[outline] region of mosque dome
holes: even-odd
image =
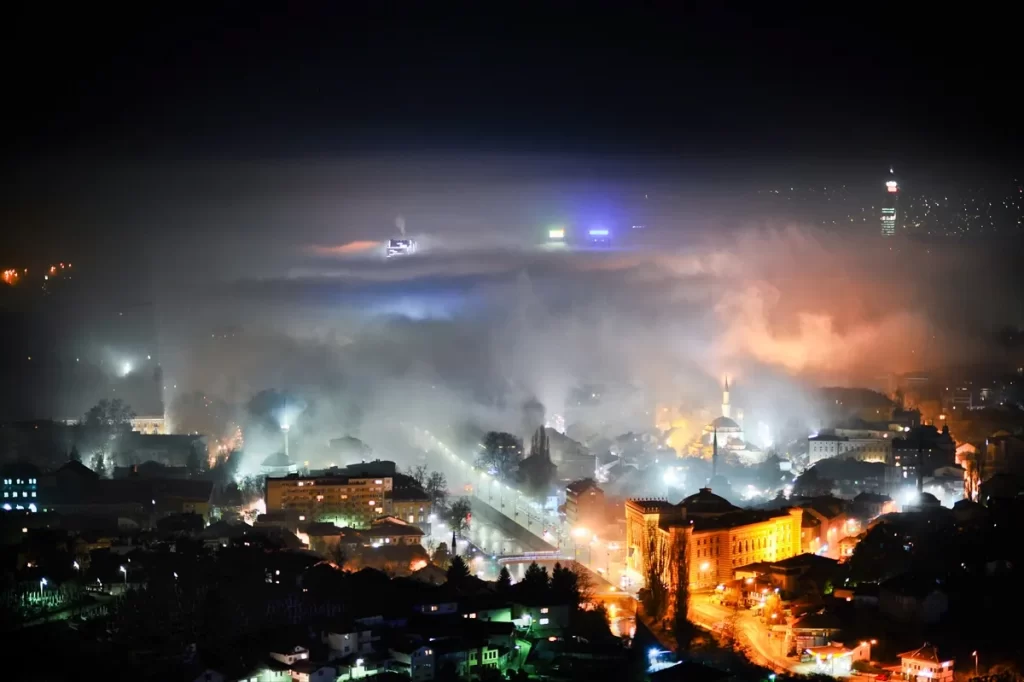
[[[712,430],[716,430],[721,433],[741,432],[742,430],[740,426],[735,421],[728,417],[724,416],[720,416],[711,422],[710,426]]]
[[[268,476],[283,476],[297,472],[297,467],[292,461],[288,455],[282,451],[270,455],[262,461],[260,469],[262,474]]]
[[[698,493],[685,498],[679,505],[685,509],[688,516],[715,515],[730,513],[738,509],[726,499],[713,493],[710,488],[701,488]]]

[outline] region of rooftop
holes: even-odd
[[[853,501],[859,503],[874,503],[883,504],[887,502],[891,502],[892,498],[883,494],[868,492],[862,492],[852,499]]]
[[[950,662],[951,658],[944,661],[940,656],[937,647],[933,646],[926,642],[923,646],[915,650],[902,653],[897,656],[901,659],[912,659],[918,661],[934,663],[938,664],[945,662]]]
[[[631,498],[626,501],[627,506],[631,506],[644,513],[666,513],[674,510],[675,506],[666,500],[662,499]]]
[[[421,489],[415,488],[394,488],[391,493],[391,499],[395,502],[420,502],[429,503],[430,499],[426,492]]]
[[[567,491],[578,495],[583,493],[590,489],[594,489],[598,491],[601,491],[594,480],[590,478],[578,480],[569,484],[566,489]]]
[[[293,466],[293,463],[289,457],[283,451],[272,454],[264,459],[261,464],[261,466],[268,467],[288,467]]]
[[[823,657],[838,657],[851,654],[851,650],[839,645],[830,644],[825,646],[811,647],[805,650],[813,655]]]
[[[822,612],[807,614],[793,623],[793,629],[817,630],[841,630],[841,621],[837,616],[831,613],[822,611]]]
[[[724,416],[720,416],[712,421],[710,425],[712,427],[716,430],[727,433],[733,431],[742,431],[741,427],[733,420]]]
[[[887,591],[904,596],[923,598],[935,591],[944,589],[942,583],[938,578],[927,575],[911,572],[907,572],[896,576],[882,583],[880,587]]]
[[[706,518],[693,519],[694,531],[703,531],[734,528],[740,526],[753,524],[788,515],[788,509],[762,511],[737,509],[736,511]]]
[[[694,516],[704,514],[727,514],[731,512],[739,511],[739,508],[734,506],[726,499],[713,493],[711,488],[706,487],[701,489],[695,494],[684,498],[679,504],[680,507],[684,508],[689,516]]]

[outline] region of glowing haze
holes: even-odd
[[[77,221],[113,227],[160,246],[146,259],[145,295],[153,303],[165,404],[194,391],[240,406],[261,389],[289,391],[308,406],[291,424],[292,443],[353,434],[370,440],[399,421],[450,424],[472,421],[485,428],[518,429],[522,403],[535,397],[551,412],[572,412],[579,388],[599,385],[602,398],[578,417],[609,422],[609,429],[650,428],[655,405],[683,406],[683,414],[717,410],[722,375],[734,377],[733,404],[775,431],[790,416],[810,418],[808,389],[825,384],[873,385],[883,373],[912,371],[992,355],[979,339],[1007,320],[1006,299],[977,293],[1005,291],[1011,268],[990,252],[882,241],[872,232],[841,234],[785,224],[743,205],[742,192],[722,193],[729,183],[698,185],[665,172],[641,182],[598,165],[581,167],[514,159],[415,164],[387,161],[228,167],[211,165],[155,171],[93,171],[67,186]],[[419,254],[384,261],[382,244],[402,233],[419,242]],[[608,226],[613,244],[610,250],[585,249],[578,238],[596,223]],[[550,250],[545,246],[550,225],[565,226],[566,249]],[[124,273],[126,255],[103,252],[106,273]],[[280,449],[280,433],[269,433],[264,447],[246,435],[247,450]],[[643,234],[628,234],[634,215],[642,215]]]

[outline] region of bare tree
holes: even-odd
[[[677,645],[680,650],[688,648],[696,631],[689,619],[689,586],[687,552],[687,536],[685,532],[676,532],[674,538],[672,550],[669,559],[672,566],[676,584],[674,594],[674,619],[673,626]]]
[[[416,483],[421,489],[426,490],[428,477],[428,471],[426,465],[417,465],[417,466],[410,468],[408,474]]]
[[[431,501],[432,508],[436,514],[445,507],[449,493],[447,480],[443,473],[434,471],[426,478],[426,482],[424,490]]]
[[[661,619],[665,612],[667,605],[668,590],[665,580],[666,560],[666,554],[657,524],[652,522],[647,524],[643,540],[643,563],[646,586],[641,593],[641,599],[646,615],[656,621]]]
[[[448,510],[446,515],[446,519],[452,530],[452,545],[451,554],[453,557],[457,555],[457,547],[456,543],[457,537],[462,535],[469,529],[471,514],[471,504],[469,498],[463,497],[454,501]]]

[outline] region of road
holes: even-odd
[[[453,492],[471,494],[520,527],[558,549],[561,554],[572,557],[618,587],[624,587],[625,555],[622,543],[599,538],[587,529],[570,529],[558,512],[546,510],[513,486],[474,468],[473,462],[461,456],[431,432],[413,427],[414,437],[417,445],[435,456],[435,464],[444,472]]]
[[[751,660],[755,663],[779,672],[796,672],[800,662],[788,658],[783,655],[777,642],[771,640],[768,629],[759,619],[748,610],[744,609],[735,610],[711,602],[709,595],[697,594],[690,601],[690,620],[701,627],[716,633],[726,634],[730,629],[734,629],[733,635]]]

